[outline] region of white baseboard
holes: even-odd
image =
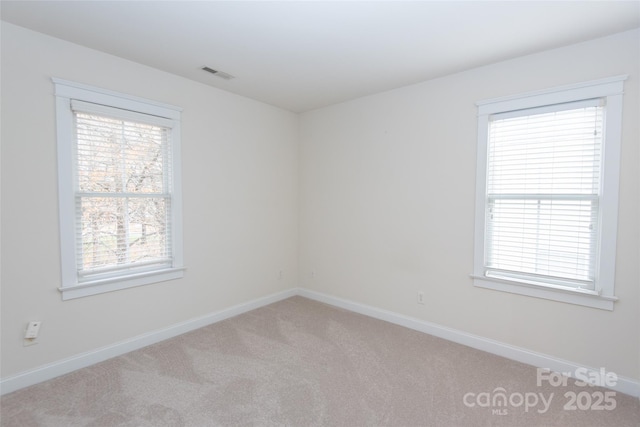
[[[592,367],[588,367],[547,355],[464,332],[433,323],[347,300],[310,290],[299,288],[297,294],[304,297],[395,324],[428,334],[496,355],[537,367],[549,369],[554,372],[565,373],[569,372],[574,373],[579,369],[588,377],[599,378],[600,370]],[[640,397],[640,381],[619,376],[615,386],[609,387],[613,390],[636,397]]]
[[[294,288],[230,307],[220,311],[173,325],[164,329],[151,332],[111,345],[32,369],[0,380],[0,394],[6,394],[59,376],[188,332],[297,295],[405,327],[523,363],[557,372],[574,372],[578,369],[585,369],[590,373],[599,374],[599,369],[584,366],[571,362],[496,341],[404,315],[302,288]],[[618,377],[617,384],[610,389],[640,398],[640,381],[628,378]]]
[[[3,395],[71,372],[144,347],[238,315],[299,294],[297,289],[290,289],[233,306],[229,308],[176,324],[163,329],[137,336],[127,340],[32,369],[0,380],[0,394]]]

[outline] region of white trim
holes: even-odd
[[[111,105],[126,109],[133,107],[137,111],[141,110],[162,117],[166,117],[175,120],[180,120],[180,112],[184,110],[180,107],[110,90],[54,77],[50,78],[55,85],[55,96],[60,97],[80,100],[95,103],[100,103],[104,105]],[[121,104],[125,105],[123,108]]]
[[[209,314],[169,326],[169,327],[147,333],[107,346],[35,368],[0,380],[0,394],[3,395],[95,364],[165,340],[197,329],[291,297],[297,295],[298,291],[294,288],[243,303]]]
[[[73,299],[93,295],[125,289],[178,279],[184,276],[185,267],[179,268],[170,268],[159,270],[154,270],[138,273],[85,282],[70,286],[61,287],[57,288],[62,295],[63,300]]]
[[[474,246],[473,285],[480,288],[484,288],[607,310],[613,310],[615,305],[615,268],[617,229],[622,111],[624,82],[629,75],[622,75],[612,77],[486,100],[477,102],[478,112],[478,130],[476,182]],[[498,280],[485,274],[484,260],[485,254],[485,226],[488,136],[489,120],[491,115],[504,113],[509,114],[521,110],[589,100],[596,98],[606,98],[605,126],[603,130],[605,137],[602,155],[602,174],[600,182],[599,201],[600,208],[595,273],[595,283],[597,296],[589,296],[579,292],[567,292],[554,286],[544,287],[533,287],[516,281]]]
[[[300,296],[401,326],[496,355],[540,368],[547,368],[555,372],[574,372],[578,369],[586,369],[590,373],[598,374],[600,370],[572,362],[443,326],[441,325],[322,293],[302,288],[292,288],[193,319],[182,322],[114,344],[35,368],[0,380],[0,394],[6,394],[72,372],[144,347],[244,313],[294,296]],[[640,398],[640,380],[618,376],[618,381],[612,390]]]
[[[182,278],[184,273],[183,254],[183,236],[181,162],[181,108],[175,106],[109,90],[52,77],[56,100],[59,211],[61,258],[62,286],[58,288],[64,300],[72,299],[154,283]],[[80,283],[78,275],[76,244],[76,233],[75,180],[73,108],[84,108],[91,112],[153,123],[170,128],[171,136],[171,162],[170,169],[172,173],[171,206],[171,234],[172,264],[170,268],[158,268],[150,272],[127,274],[123,271],[118,275],[108,279],[97,279]]]
[[[623,83],[628,77],[628,75],[620,75],[612,77],[561,86],[546,89],[484,100],[476,102],[479,115],[499,113],[507,111],[512,111],[527,108],[537,107],[543,105],[557,104],[611,95],[621,95],[623,92]]]
[[[334,306],[411,329],[431,335],[486,352],[540,368],[547,368],[555,372],[574,372],[578,369],[586,369],[588,374],[593,373],[595,379],[600,372],[599,369],[586,366],[551,356],[468,333],[434,323],[406,316],[400,314],[314,291],[300,288],[298,291],[298,295]],[[629,378],[618,376],[618,381],[612,390],[640,398],[640,381]]]
[[[563,289],[556,287],[526,284],[527,283],[499,279],[491,277],[470,275],[474,280],[474,286],[482,288],[489,289],[545,299],[612,311],[614,307],[614,302],[619,299],[614,296],[599,295],[588,290],[572,289]]]

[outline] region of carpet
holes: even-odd
[[[296,296],[159,343],[12,393],[2,397],[0,425],[4,427],[61,426],[359,426],[640,426],[640,404],[637,398],[602,388],[580,385],[571,380],[565,385],[557,385],[558,377],[541,377],[536,368],[392,324]]]

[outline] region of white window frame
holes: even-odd
[[[623,93],[624,75],[511,96],[491,99],[477,102],[478,112],[478,129],[475,228],[473,286],[608,310],[613,310],[617,298],[614,293],[618,204]],[[543,285],[489,277],[485,274],[485,226],[488,142],[489,121],[490,115],[532,108],[585,100],[604,97],[606,104],[602,159],[600,209],[600,233],[598,237],[598,252],[596,256],[596,265],[595,290],[562,287],[553,284]]]
[[[184,274],[182,246],[182,214],[180,138],[181,108],[100,88],[56,78],[51,78],[55,86],[57,134],[58,174],[62,287],[58,288],[62,295],[63,300],[71,299],[181,278]],[[171,227],[172,267],[165,267],[133,272],[123,272],[114,276],[86,281],[79,281],[76,251],[75,175],[74,122],[71,100],[81,101],[168,119],[171,131],[172,157]]]

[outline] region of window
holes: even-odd
[[[505,98],[479,102],[475,257],[473,278],[476,286],[612,310],[615,299],[614,286],[622,98],[624,76]]]
[[[183,276],[182,255],[180,177],[180,110],[174,107],[54,78],[57,104],[58,153],[62,273],[62,299],[69,299],[179,278]]]

